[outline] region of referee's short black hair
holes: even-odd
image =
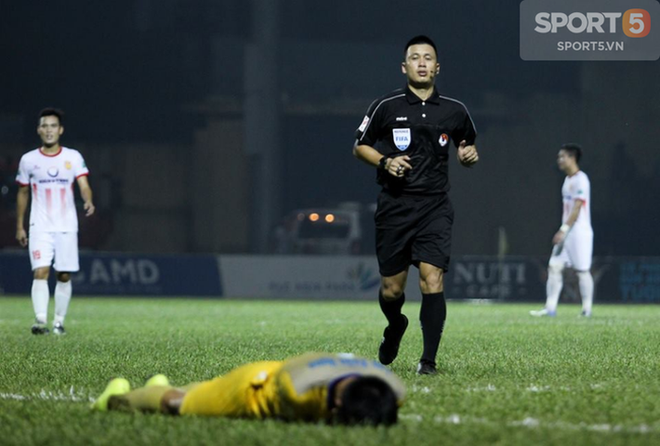
[[[61,127],[63,124],[64,112],[60,109],[59,109],[52,107],[48,107],[43,109],[39,112],[39,121],[42,117],[49,116],[53,116],[57,117],[60,125]]]
[[[404,60],[406,55],[407,51],[410,46],[421,44],[428,44],[433,48],[435,52],[437,57],[438,53],[437,48],[435,44],[431,38],[425,35],[417,35],[408,41],[404,49]]]
[[[577,164],[578,163],[579,164],[582,154],[582,150],[583,152],[581,145],[580,145],[576,143],[566,143],[561,146],[561,149],[565,151],[571,156],[575,158]]]

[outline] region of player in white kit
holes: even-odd
[[[546,286],[546,304],[543,310],[529,312],[533,316],[555,316],[559,298],[563,284],[563,269],[567,266],[571,267],[576,271],[579,281],[579,288],[582,301],[582,316],[591,317],[594,288],[594,282],[591,273],[593,246],[593,233],[590,214],[590,182],[588,176],[580,170],[579,163],[582,153],[581,147],[576,144],[571,143],[563,145],[558,154],[558,166],[567,176],[564,181],[562,188],[563,207],[562,224],[558,232],[554,235],[553,240],[554,245],[548,268],[548,278]]]
[[[23,247],[28,246],[33,273],[31,295],[36,320],[31,330],[33,334],[48,334],[47,317],[50,294],[48,280],[51,264],[57,273],[57,282],[54,293],[55,309],[53,324],[53,334],[64,334],[64,321],[72,294],[71,273],[79,271],[78,246],[78,223],[73,191],[74,183],[78,183],[87,216],[93,215],[95,209],[92,199],[92,191],[87,180],[88,170],[79,151],[60,146],[59,139],[63,132],[63,114],[60,110],[48,108],[41,111],[37,131],[43,143],[42,147],[30,151],[21,158],[16,180],[19,185],[17,200],[17,223],[16,238]],[[31,191],[31,200],[29,231],[29,239],[25,229],[24,218]]]

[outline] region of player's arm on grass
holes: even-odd
[[[87,176],[81,176],[77,178],[77,182],[84,202],[84,208],[86,212],[87,217],[91,216],[95,211],[95,207],[92,200],[93,194],[87,178]]]
[[[16,218],[16,238],[20,245],[24,247],[27,246],[28,241],[24,223],[24,219],[29,198],[29,186],[20,184],[17,195]]]
[[[553,238],[553,244],[558,244],[562,242],[570,229],[576,221],[579,215],[581,209],[585,202],[577,198],[566,222],[562,225]]]
[[[397,177],[405,175],[406,171],[412,170],[412,166],[407,162],[410,161],[410,157],[406,155],[395,157],[386,157],[379,152],[374,148],[365,144],[357,144],[357,140],[353,148],[353,153],[356,158],[368,164],[385,170],[392,175]]]

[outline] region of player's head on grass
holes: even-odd
[[[49,107],[50,108],[45,108],[40,111],[37,132],[40,137],[45,148],[51,148],[58,145],[60,136],[61,136],[64,130],[63,124],[64,112],[58,109]]]
[[[559,151],[557,161],[560,169],[570,175],[580,169],[578,167],[582,154],[582,148],[579,144],[573,143],[567,143],[562,145]]]
[[[398,409],[396,396],[391,387],[381,379],[374,377],[358,377],[351,379],[338,397],[333,420],[336,424],[351,425],[365,425],[376,426],[381,425],[388,426],[397,423]]]
[[[438,62],[437,49],[435,44],[432,39],[424,35],[418,35],[409,40],[406,45],[404,51],[404,60],[401,67],[402,73],[406,75],[409,85],[413,88],[427,89],[432,87],[435,81],[435,77],[439,73],[440,67]]]

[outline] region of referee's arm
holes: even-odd
[[[384,156],[374,148],[368,145],[360,144],[359,146],[357,139],[353,147],[353,155],[360,160],[364,162],[373,166],[379,166],[380,161]]]

